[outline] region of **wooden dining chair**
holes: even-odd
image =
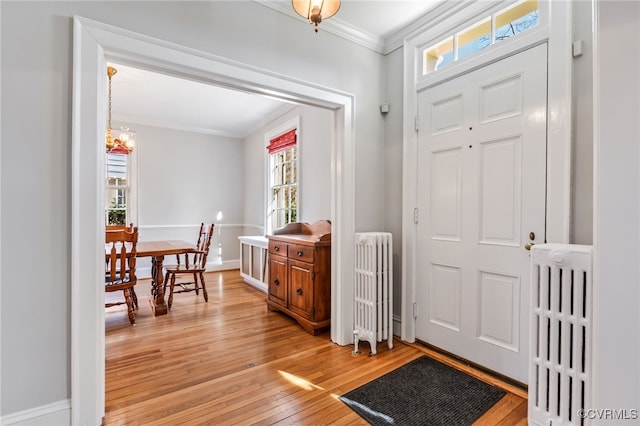
[[[133,232],[134,226],[132,222],[128,225],[105,225],[105,231],[107,232],[120,231],[124,230],[129,232]],[[134,308],[138,308],[138,302],[137,295],[134,288],[131,288],[133,302],[134,304]],[[108,270],[109,265],[108,258],[105,265]]]
[[[105,292],[123,291],[125,301],[111,302],[105,302],[105,308],[126,303],[128,310],[128,316],[132,325],[135,324],[135,307],[138,303],[134,303],[134,287],[137,283],[136,270],[136,247],[138,239],[138,228],[134,226],[131,232],[125,230],[105,232],[107,267],[105,273]]]
[[[170,309],[172,305],[174,293],[179,293],[195,291],[198,296],[201,287],[205,302],[208,302],[208,296],[204,276],[209,249],[214,228],[214,224],[206,225],[202,223],[200,228],[196,245],[196,249],[188,253],[176,255],[177,263],[172,265],[165,265],[165,277],[164,281],[165,293],[167,285],[169,285],[169,294],[167,306]],[[194,281],[182,282],[176,283],[176,276],[187,275],[192,277]],[[178,286],[178,291],[174,288]]]

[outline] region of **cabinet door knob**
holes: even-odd
[[[298,251],[297,254],[298,256],[302,257],[304,253],[302,252],[304,251]]]
[[[296,291],[296,292],[298,295],[302,295],[302,290],[299,286]]]
[[[275,279],[274,281],[274,285],[278,286],[280,284],[278,279]]]
[[[280,247],[279,246],[275,246],[274,249],[275,251],[279,251],[280,249]]]

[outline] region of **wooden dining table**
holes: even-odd
[[[163,315],[167,314],[167,307],[164,296],[163,273],[163,264],[165,255],[171,255],[187,253],[196,249],[195,245],[186,241],[176,240],[162,240],[158,241],[139,241],[136,246],[136,257],[152,257],[152,269],[151,273],[152,279],[149,301],[155,316]]]
[[[186,241],[178,240],[161,240],[157,241],[139,241],[136,245],[136,257],[151,257],[152,265],[151,278],[152,278],[149,301],[153,312],[155,316],[163,315],[167,314],[167,307],[164,297],[164,288],[163,265],[165,256],[179,254],[187,253],[196,249],[195,245]],[[107,251],[110,248],[105,247]]]

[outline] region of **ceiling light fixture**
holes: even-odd
[[[310,23],[315,25],[315,32],[318,33],[318,24],[322,22],[323,19],[327,19],[336,14],[340,7],[340,0],[292,0],[293,9],[301,16],[307,19]]]
[[[109,66],[107,68],[107,75],[109,80],[108,91],[108,122],[106,140],[106,151],[109,153],[118,153],[127,154],[131,152],[135,145],[136,133],[131,131],[125,127],[121,127],[121,132],[118,139],[112,136],[111,110],[112,98],[112,78],[117,72],[116,68]]]

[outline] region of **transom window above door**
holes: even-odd
[[[504,9],[475,21],[465,28],[453,34],[446,36],[422,52],[423,60],[422,75],[426,75],[441,69],[459,60],[472,55],[490,46],[508,39],[518,34],[533,28],[539,24],[539,13],[538,0],[522,0]]]

